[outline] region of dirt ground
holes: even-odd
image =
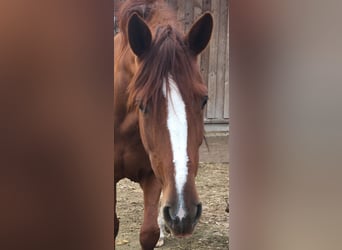
[[[159,249],[163,250],[180,249],[188,250],[193,249],[203,250],[218,249],[229,249],[228,245],[229,239],[228,235],[229,223],[229,213],[225,212],[228,199],[228,193],[229,179],[228,174],[229,173],[227,136],[223,137],[208,137],[209,150],[203,145],[200,151],[201,155],[198,175],[196,179],[196,185],[203,207],[202,216],[192,236],[186,239],[178,239],[170,236],[165,239],[165,245]],[[116,239],[116,250],[131,250],[140,249],[139,238],[139,232],[142,220],[143,211],[142,192],[138,184],[125,179],[119,182],[117,186],[117,213],[120,220],[120,226],[119,233]]]

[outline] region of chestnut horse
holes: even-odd
[[[199,158],[199,148],[204,137],[203,109],[207,101],[207,88],[201,76],[199,67],[197,63],[197,57],[205,48],[210,40],[213,24],[212,16],[208,13],[202,15],[186,35],[181,34],[176,18],[176,14],[162,1],[133,0],[125,2],[119,13],[120,31],[114,38],[114,196],[114,210],[116,205],[116,183],[123,178],[127,178],[140,184],[143,191],[144,205],[144,218],[140,232],[140,243],[143,249],[154,249],[159,238],[160,230],[157,221],[160,195],[163,190],[161,209],[166,225],[175,237],[183,237],[191,235],[201,215],[202,208],[195,186],[195,177],[197,173]],[[119,228],[119,223],[115,210],[114,231],[116,238]]]

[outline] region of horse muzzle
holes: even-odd
[[[170,206],[165,206],[163,209],[163,214],[165,222],[167,226],[171,231],[174,236],[179,237],[186,237],[191,235],[194,230],[195,227],[198,222],[202,212],[202,205],[203,204],[199,203],[198,204],[193,207],[194,208],[189,209],[189,213],[185,214],[185,216],[181,218],[177,215],[178,211],[178,210],[174,209]]]

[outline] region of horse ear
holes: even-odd
[[[147,25],[137,14],[133,14],[129,19],[128,24],[128,38],[130,46],[135,55],[139,57],[146,51],[150,48],[151,43],[152,39],[151,31]]]
[[[209,13],[205,13],[195,22],[186,36],[186,40],[189,46],[190,50],[194,52],[196,56],[197,55],[205,49],[208,44],[211,37],[211,35],[213,27],[213,19],[211,14]]]

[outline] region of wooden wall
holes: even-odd
[[[209,98],[205,113],[205,118],[206,128],[210,130],[228,130],[229,110],[229,72],[228,68],[229,58],[229,39],[228,0],[166,0],[177,12],[177,16],[179,21],[183,22],[184,26],[184,32],[187,32],[196,19],[204,12],[208,11],[213,15],[214,21],[214,28],[210,44],[202,54],[200,58],[200,65],[202,74],[208,86]],[[124,0],[114,0],[114,2],[121,2]]]

